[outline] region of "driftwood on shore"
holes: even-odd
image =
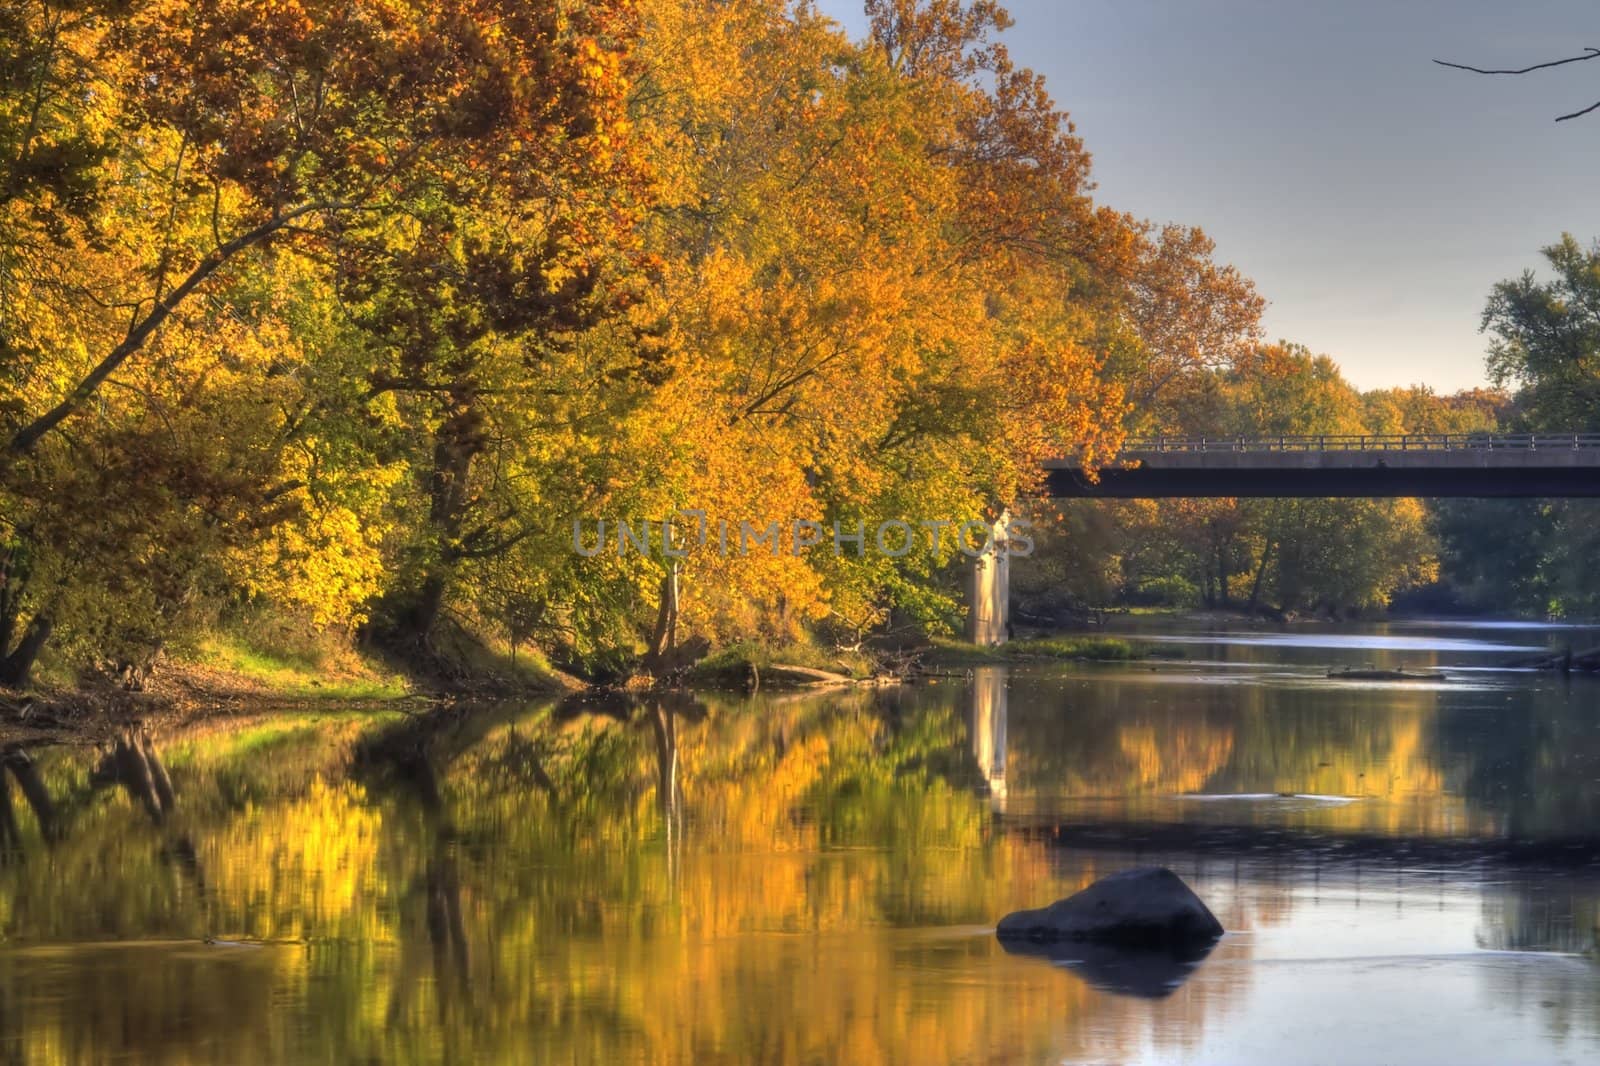
[[[759,684],[764,685],[774,685],[784,687],[826,687],[895,684],[900,683],[900,679],[889,675],[882,675],[864,679],[856,678],[830,671],[789,664],[771,663],[759,668]]]
[[[1504,665],[1510,668],[1527,668],[1549,670],[1559,670],[1563,672],[1600,672],[1600,647],[1576,653],[1569,648],[1557,654],[1542,654],[1523,657],[1509,661]]]

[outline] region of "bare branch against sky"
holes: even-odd
[[[1600,57],[1600,48],[1588,47],[1583,55],[1535,64],[1527,67],[1512,69],[1487,69],[1459,63],[1435,59],[1434,62],[1439,65],[1480,74],[1497,75],[1520,75],[1573,63],[1582,62]],[[1558,116],[1555,121],[1559,122],[1583,116],[1600,109],[1600,100],[1581,110]]]

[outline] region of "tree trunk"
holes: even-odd
[[[1253,614],[1258,608],[1264,576],[1275,548],[1275,542],[1269,539],[1265,543],[1260,561],[1256,571],[1249,600],[1249,609]]]
[[[441,566],[435,565],[425,571],[419,584],[410,589],[399,592],[394,598],[390,616],[392,635],[406,642],[424,644],[434,628],[442,611],[447,582]]]
[[[0,654],[10,647],[21,610],[22,591],[26,584],[26,568],[20,545],[14,543],[0,553]]]
[[[14,688],[23,688],[29,683],[31,672],[39,654],[53,630],[53,620],[48,614],[37,614],[30,622],[17,646],[4,659],[0,659],[0,683]]]
[[[678,575],[677,564],[673,560],[661,584],[660,605],[646,660],[647,667],[653,670],[665,663],[676,645],[678,610]]]
[[[453,414],[435,431],[433,459],[426,486],[429,500],[429,524],[440,544],[437,556],[427,559],[416,583],[396,590],[389,598],[388,618],[389,635],[404,643],[425,645],[440,617],[460,549],[459,540],[470,503],[470,474],[473,460],[484,448],[480,417],[471,399],[462,401]]]

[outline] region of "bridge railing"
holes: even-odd
[[[1524,451],[1566,449],[1577,450],[1600,449],[1600,434],[1573,433],[1569,434],[1425,434],[1369,435],[1344,434],[1217,437],[1159,437],[1130,439],[1124,443],[1122,453],[1224,452],[1404,451],[1438,451],[1519,450]]]

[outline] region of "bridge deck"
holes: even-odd
[[[1075,460],[1045,462],[1049,490],[1052,496],[1102,498],[1208,497],[1600,497],[1600,434],[1526,435],[1313,436],[1248,438],[1162,438],[1128,441],[1115,463],[1099,469],[1094,481]]]

